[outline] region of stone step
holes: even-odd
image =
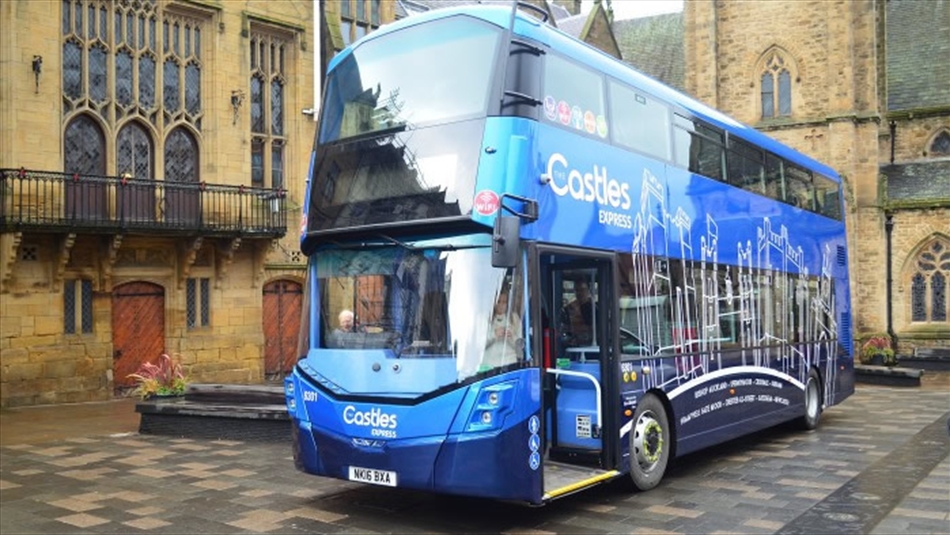
[[[888,385],[893,386],[920,387],[924,370],[898,366],[889,367],[885,366],[861,365],[856,363],[855,368],[856,381],[859,383]]]
[[[199,402],[218,403],[239,405],[244,404],[285,404],[285,397],[283,385],[248,385],[226,384],[193,383],[187,386],[185,393],[185,400]]]

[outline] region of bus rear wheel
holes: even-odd
[[[815,369],[811,369],[804,389],[805,403],[805,413],[799,420],[799,426],[805,430],[813,430],[817,428],[820,421],[822,410],[822,390],[819,376]]]
[[[642,491],[650,490],[658,485],[662,478],[668,465],[671,448],[669,423],[665,407],[659,398],[652,394],[647,394],[638,404],[630,435],[630,469],[631,477],[636,488]]]

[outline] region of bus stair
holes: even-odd
[[[543,462],[544,491],[543,500],[547,501],[567,495],[572,493],[610,480],[621,474],[616,470],[606,470],[585,466],[569,464],[548,459]]]

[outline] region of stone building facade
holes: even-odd
[[[900,354],[912,354],[917,347],[950,347],[947,292],[950,275],[950,72],[946,59],[950,53],[950,5],[944,2],[866,0],[749,2],[726,0],[686,1],[682,19],[685,65],[685,90],[701,100],[834,167],[846,180],[854,331],[857,338],[883,331],[895,336]]]
[[[282,372],[295,352],[303,263],[297,251],[297,227],[314,131],[313,118],[300,112],[314,104],[313,1],[127,0],[11,0],[0,3],[0,268],[0,406],[104,400],[123,394],[131,384],[126,375],[163,353],[177,355],[193,381],[249,383]]]

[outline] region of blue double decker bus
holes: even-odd
[[[629,477],[638,490],[653,489],[675,457],[790,420],[813,430],[825,408],[845,400],[854,390],[847,250],[841,180],[832,169],[630,68],[515,6],[472,6],[433,11],[385,26],[337,55],[329,66],[308,187],[301,250],[309,257],[299,362],[285,381],[296,467],[306,473],[372,484],[541,504],[615,478]]]

